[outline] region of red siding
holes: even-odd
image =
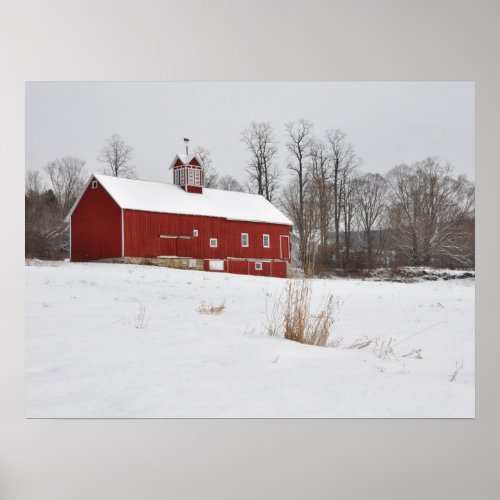
[[[270,260],[275,259],[281,260],[280,235],[290,236],[290,226],[263,223],[234,221],[211,217],[124,210],[125,256],[139,257],[175,256],[202,259],[218,259],[237,258]],[[277,262],[269,263],[264,262],[262,271],[255,270],[255,262],[249,262],[250,270],[246,261],[242,264],[232,260],[229,264],[229,272],[263,275],[286,276],[286,264]],[[249,247],[241,247],[241,233],[249,233]],[[263,234],[270,234],[270,248],[263,248]],[[218,248],[210,248],[210,238],[218,238]],[[159,238],[162,236],[186,236],[190,239]],[[194,229],[198,231],[198,237],[192,237]]]
[[[92,181],[84,193],[71,217],[71,261],[79,261],[94,260],[121,256],[122,249],[121,240],[121,209],[103,188],[98,184],[97,189],[92,189]]]
[[[185,186],[185,191],[191,193],[202,193],[202,186],[188,185]]]
[[[172,255],[183,257],[220,259],[230,257],[236,258],[281,259],[280,244],[280,235],[289,235],[289,226],[251,222],[233,221],[212,217],[158,213],[129,210],[124,210],[125,255],[130,257]],[[198,236],[190,239],[162,239],[160,235],[191,237],[195,228],[198,232]],[[249,233],[249,247],[241,247],[241,233]],[[270,248],[263,248],[263,234],[270,234]],[[218,238],[218,248],[211,248],[209,244],[210,238]]]
[[[261,276],[269,276],[286,278],[287,274],[287,263],[279,261],[262,261],[262,270],[257,270],[255,267],[255,261],[243,260],[227,260],[227,271],[231,273],[240,274],[247,274]],[[208,265],[206,269],[208,270]]]

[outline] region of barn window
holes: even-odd
[[[98,185],[98,184],[97,180],[93,180],[92,183],[92,189],[97,189]]]
[[[179,172],[180,171],[176,170],[174,172],[174,183],[177,185],[179,185]]]
[[[255,262],[255,270],[262,270],[262,262]]]
[[[249,240],[248,233],[241,233],[241,246],[244,247],[248,247],[249,245]]]
[[[224,271],[224,260],[209,260],[209,270],[214,271]]]
[[[270,246],[270,238],[269,234],[263,234],[263,247],[265,248],[269,248]]]
[[[198,231],[197,229],[193,229],[193,237],[198,237]]]
[[[194,183],[194,174],[193,169],[188,169],[188,173],[189,185],[193,185]]]
[[[210,238],[210,247],[213,248],[217,248],[218,244],[218,242],[217,238]]]
[[[199,170],[195,170],[195,185],[199,186],[200,184],[200,172]]]
[[[184,169],[180,169],[179,172],[179,185],[184,185]]]

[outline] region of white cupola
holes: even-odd
[[[171,164],[171,167],[173,171],[173,183],[190,193],[197,193],[201,194],[203,190],[203,170],[201,162],[195,154],[189,154],[189,139],[184,138],[185,146],[185,154],[176,154]]]

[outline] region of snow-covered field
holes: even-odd
[[[339,279],[313,280],[313,303],[319,303],[328,292],[338,296],[343,303],[329,338],[341,343],[336,347],[313,347],[266,335],[267,310],[286,284],[285,280],[143,266],[93,263],[33,263],[26,267],[26,416],[31,417],[474,417],[474,279],[410,283],[394,283]],[[225,311],[219,315],[200,314],[197,309],[202,302],[225,303]],[[380,359],[374,346],[392,340],[393,351],[387,359]],[[347,349],[359,337],[379,340],[362,349]],[[457,365],[464,364],[453,382],[449,381]],[[140,319],[141,304],[145,315]]]

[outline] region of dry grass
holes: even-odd
[[[330,294],[324,301],[316,314],[311,313],[311,282],[305,279],[289,281],[283,294],[277,298],[268,317],[268,334],[272,336],[284,336],[284,338],[305,344],[320,346],[326,346],[331,328],[335,320],[335,316],[340,302]]]
[[[375,339],[374,344],[374,351],[377,357],[381,359],[390,359],[393,357],[397,359],[397,357],[393,349],[393,338],[391,337],[388,339],[381,340],[380,338]]]
[[[402,355],[402,357],[412,358],[417,359],[423,359],[422,350],[422,348],[413,348],[406,354]]]
[[[218,315],[222,314],[225,310],[226,306],[224,300],[221,304],[216,305],[202,301],[198,308],[196,309],[198,313],[203,314],[214,315]]]
[[[460,363],[460,366],[457,361],[456,364],[455,369],[453,373],[453,374],[450,375],[450,382],[455,382],[458,374],[463,368],[463,362]]]
[[[344,337],[342,336],[337,336],[330,340],[327,345],[328,347],[337,348],[341,345],[344,339]]]
[[[146,329],[149,323],[149,319],[147,319],[145,314],[146,312],[145,306],[143,304],[139,304],[139,310],[135,318],[134,323],[135,328],[140,329]]]
[[[362,349],[367,347],[374,342],[374,339],[371,339],[366,336],[364,336],[358,338],[348,346],[345,348],[350,349]]]
[[[377,357],[383,360],[392,359],[399,359],[399,357],[419,359],[423,359],[422,350],[421,348],[413,348],[405,354],[397,353],[394,348],[405,340],[399,342],[395,342],[394,337],[384,338],[378,337],[370,338],[366,336],[356,338],[350,345],[344,347],[347,349],[363,349],[372,346],[372,350]]]

